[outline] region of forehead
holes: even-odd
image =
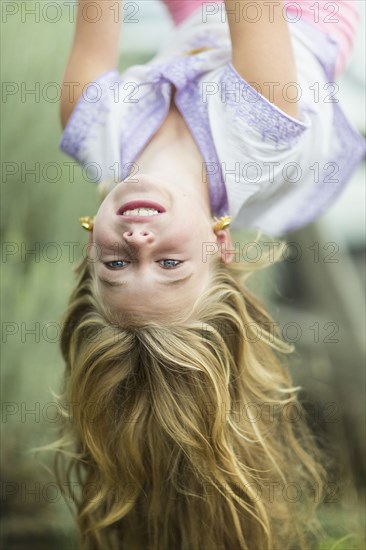
[[[196,302],[208,288],[211,278],[211,270],[209,264],[201,264],[206,267],[194,271],[190,277],[176,284],[163,284],[151,281],[140,284],[138,278],[134,278],[132,283],[125,286],[110,286],[104,284],[95,276],[95,283],[97,298],[101,303],[102,307],[112,315],[124,313],[149,319],[174,318],[178,316],[187,317],[193,309]]]

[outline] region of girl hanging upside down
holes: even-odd
[[[102,202],[96,216],[82,217],[82,225],[90,231],[89,253],[79,269],[79,280],[66,313],[62,336],[62,351],[67,367],[63,401],[73,403],[71,434],[76,446],[67,475],[78,474],[80,494],[75,496],[82,548],[181,550],[293,549],[311,547],[315,531],[313,513],[324,482],[324,472],[315,443],[304,421],[291,422],[284,412],[289,405],[302,409],[283,361],[283,354],[290,350],[273,329],[273,321],[257,298],[250,293],[245,282],[253,267],[237,260],[229,226],[257,230],[276,237],[312,222],[341,191],[366,152],[364,140],[350,124],[338,103],[336,79],[349,59],[358,16],[353,1],[341,0],[330,2],[239,0],[208,2],[201,0],[164,1],[177,26],[173,38],[148,64],[130,67],[121,75],[117,69],[121,23],[116,16],[116,1],[95,0],[100,16],[97,20],[86,17],[88,0],[79,0],[75,37],[64,78],[61,118],[64,127],[61,148],[84,166],[96,166]],[[292,486],[300,490],[298,499],[288,496]]]

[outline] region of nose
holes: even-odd
[[[134,230],[127,231],[123,233],[123,237],[127,243],[139,245],[139,246],[147,244],[152,244],[154,241],[154,236],[152,232],[145,230],[140,229]]]

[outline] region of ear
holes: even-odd
[[[230,231],[229,229],[225,229],[219,231],[215,233],[216,237],[216,241],[220,248],[221,259],[225,264],[229,264],[233,261],[235,252],[233,248],[233,245]]]
[[[87,256],[89,259],[93,259],[95,255],[94,248],[95,246],[93,242],[93,230],[89,232],[89,237],[88,242],[86,248],[86,252]]]

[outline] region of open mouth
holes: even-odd
[[[125,204],[118,210],[117,214],[122,216],[129,217],[148,217],[155,216],[166,212],[165,208],[162,205],[148,201],[134,201]]]

